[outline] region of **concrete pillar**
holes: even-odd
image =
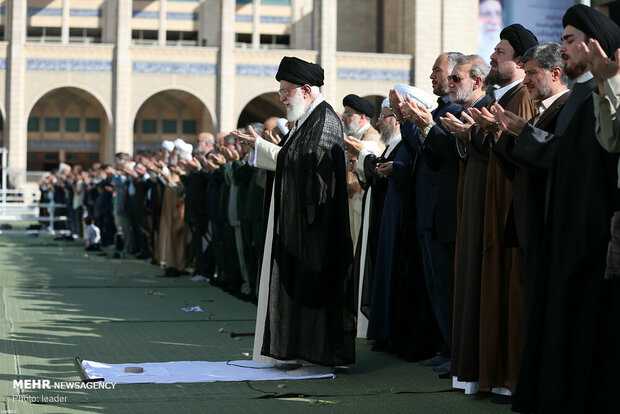
[[[7,108],[6,133],[6,142],[10,150],[8,165],[13,183],[19,188],[25,181],[25,175],[27,163],[27,133],[26,122],[28,114],[25,113],[25,106],[24,97],[26,62],[24,51],[24,47],[26,32],[27,10],[27,2],[20,0],[10,0],[5,3],[8,7],[6,11],[6,17],[10,22],[10,27],[6,69],[6,97],[5,108]]]
[[[252,49],[260,49],[260,4],[261,0],[253,0],[253,16],[252,39]]]
[[[292,0],[291,5],[291,20],[292,24],[291,31],[291,41],[290,46],[292,49],[305,50],[313,50],[313,33],[314,29],[313,24],[314,19],[313,12],[313,0]]]
[[[159,14],[158,19],[159,17],[158,36],[158,42],[159,46],[166,46],[166,29],[167,7],[166,0],[159,0]]]
[[[114,152],[133,152],[133,132],[131,114],[131,78],[132,70],[130,54],[131,36],[132,0],[118,0],[117,19],[117,31],[114,61],[115,69],[115,74],[113,96],[113,114],[114,118],[113,123],[114,145],[109,147],[104,145],[105,149],[101,152],[105,163],[112,161]]]
[[[199,8],[199,37],[201,46],[215,46],[219,45],[219,32],[220,20],[217,18],[220,16],[220,12],[219,8],[220,4],[220,0],[201,0]]]
[[[70,16],[70,0],[62,0],[62,12],[61,35],[61,44],[69,44],[69,38]]]
[[[112,43],[115,41],[116,31],[116,22],[117,0],[106,0],[102,8],[102,20],[103,24],[102,29],[102,43]]]
[[[444,41],[442,33],[442,5],[443,1],[429,2],[421,2],[415,2],[413,24],[405,27],[414,31],[413,42],[413,51],[406,51],[414,55],[413,78],[413,85],[422,89],[432,94],[432,86],[429,78],[434,61],[442,51]],[[428,24],[428,22],[436,22],[436,24]],[[406,9],[406,12],[412,13],[412,11]],[[406,35],[405,39],[411,38]]]
[[[336,83],[337,77],[336,56],[337,34],[337,0],[324,0],[320,2],[320,38],[319,57],[320,63],[325,72],[325,80],[322,88],[322,93],[328,103],[333,104],[336,102]]]
[[[235,2],[227,0],[221,0],[220,43],[218,64],[219,74],[218,72],[217,91],[218,103],[217,107],[219,124],[214,127],[219,132],[232,130],[236,128],[236,120],[233,119],[234,107],[235,65],[233,52],[234,46],[234,42]]]

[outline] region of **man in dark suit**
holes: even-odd
[[[446,221],[454,222],[456,215],[456,189],[445,180],[445,176],[439,172],[438,163],[427,163],[427,158],[423,156],[423,147],[426,140],[438,134],[446,133],[438,119],[449,113],[456,115],[461,112],[462,106],[451,101],[448,86],[448,77],[454,66],[456,59],[461,53],[443,53],[435,60],[430,77],[434,94],[438,96],[438,106],[432,113],[422,106],[408,100],[398,103],[400,107],[396,114],[403,119],[401,131],[405,145],[410,144],[414,154],[412,174],[415,198],[416,224],[422,255],[423,266],[428,296],[445,343],[440,355],[421,362],[423,366],[437,366],[436,371],[448,373],[450,369],[452,319],[451,308],[452,296],[454,243],[452,246],[441,243],[436,236],[438,231]],[[451,191],[455,193],[451,200],[454,206],[448,206],[438,202],[438,198],[445,198],[445,193]],[[453,168],[452,175],[458,171]]]

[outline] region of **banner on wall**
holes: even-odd
[[[479,0],[479,34],[478,53],[483,59],[488,60],[499,40],[499,34],[502,28],[514,23],[519,23],[533,32],[541,43],[552,41],[560,43],[563,30],[562,23],[562,18],[566,10],[577,2],[573,0]]]

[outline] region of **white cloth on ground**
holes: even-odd
[[[110,364],[86,360],[82,360],[82,366],[87,376],[92,379],[102,378],[107,382],[113,382],[123,384],[148,383],[190,383],[213,382],[240,381],[279,380],[335,378],[335,374],[324,374],[305,376],[296,376],[287,374],[286,371],[275,368],[273,364],[266,364],[254,361],[243,360],[215,362],[205,361],[182,361],[162,362]],[[123,371],[127,367],[143,367],[143,373],[127,373]]]

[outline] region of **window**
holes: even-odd
[[[27,41],[48,42],[61,42],[61,27],[28,27],[27,32]]]
[[[69,28],[69,41],[73,43],[101,43],[102,31],[98,28]]]
[[[198,32],[194,31],[166,31],[166,45],[173,46],[198,46]]]
[[[165,134],[176,134],[177,130],[177,123],[175,119],[164,119],[163,122],[162,128],[162,132]]]
[[[65,131],[68,132],[79,132],[80,119],[78,118],[66,118],[65,121]]]
[[[287,48],[290,43],[290,35],[280,35],[264,34],[260,34],[260,42],[262,47],[271,48]]]
[[[85,128],[86,132],[93,133],[101,132],[100,131],[100,119],[98,118],[86,118],[85,121]]]
[[[56,152],[48,152],[44,153],[44,159],[48,161],[54,161],[59,159],[59,154]]]
[[[79,154],[75,153],[67,153],[66,156],[66,160],[69,161],[74,162],[79,161],[80,157]]]
[[[30,117],[28,118],[27,129],[30,133],[31,132],[39,131],[39,118],[37,117]]]
[[[195,134],[196,132],[196,121],[194,120],[183,120],[182,123],[182,133],[185,134]]]
[[[57,132],[59,131],[59,127],[60,121],[58,117],[46,117],[45,120],[45,131],[48,132]]]
[[[138,44],[151,45],[157,44],[158,38],[158,31],[154,30],[132,30],[132,40],[134,44]]]
[[[236,33],[235,36],[235,42],[238,44],[244,44],[242,43],[251,44],[252,42],[252,34],[248,33]]]
[[[157,129],[157,123],[155,119],[143,119],[142,122],[142,132],[145,133],[156,133]]]

